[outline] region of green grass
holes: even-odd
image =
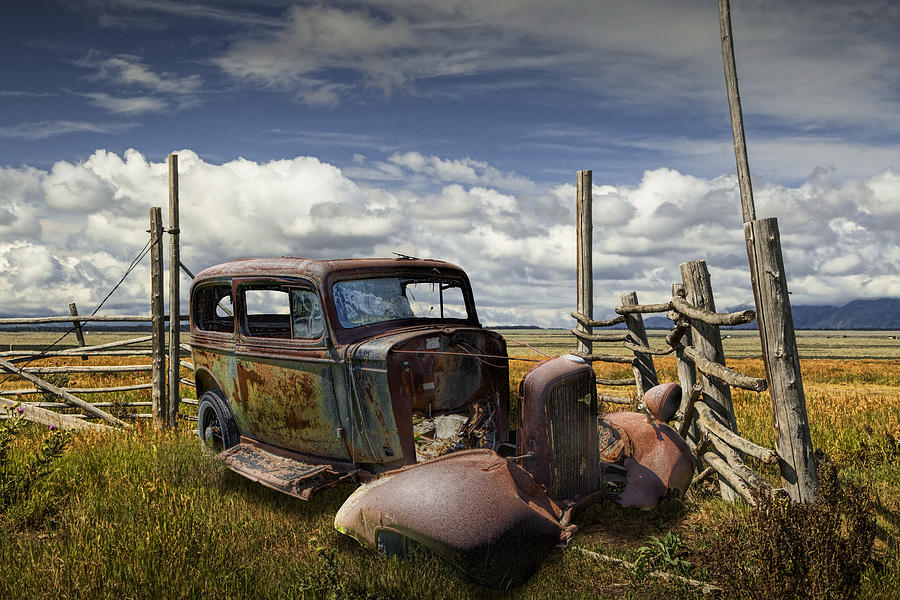
[[[253,597],[269,598],[558,597],[600,597],[618,590],[649,599],[661,588],[652,582],[633,581],[628,573],[608,568],[576,553],[556,549],[534,579],[511,593],[491,592],[463,580],[453,569],[428,556],[404,561],[386,560],[332,529],[333,514],[353,488],[347,486],[324,492],[307,503],[261,487],[226,470],[203,451],[190,431],[161,432],[149,427],[125,433],[80,435],[37,493],[49,507],[42,523],[28,527],[11,511],[0,517],[0,598],[230,598]],[[22,455],[45,433],[32,426],[15,451]],[[691,597],[685,590],[669,585],[667,593],[673,597]],[[598,521],[618,511],[612,507],[594,510]]]
[[[308,503],[271,491],[226,470],[202,450],[189,423],[174,431],[160,431],[147,424],[126,432],[77,434],[49,474],[36,481],[26,496],[0,512],[0,598],[471,598],[698,598],[693,589],[652,579],[560,547],[552,552],[534,578],[510,592],[493,592],[468,582],[453,569],[426,555],[403,561],[387,560],[334,530],[332,517],[353,488],[348,486],[324,492]],[[900,360],[880,348],[882,340],[867,333],[842,344],[826,342],[828,333],[813,339],[832,352],[832,359],[804,359],[803,371],[814,444],[835,459],[842,479],[859,483],[875,496],[877,534],[875,559],[863,576],[860,598],[900,598]],[[668,500],[652,511],[624,510],[610,503],[594,504],[576,519],[580,530],[572,544],[635,562],[662,549],[657,540],[677,539],[682,571],[697,579],[717,578],[708,550],[722,523],[746,516],[746,507],[726,504],[716,497],[714,482],[701,486],[686,501]],[[756,442],[772,444],[771,411],[767,394],[734,393],[740,432]],[[45,428],[31,424],[13,441],[8,462],[13,471],[22,471],[49,435]],[[571,335],[513,330],[508,336],[556,355],[572,350]],[[727,362],[742,373],[761,374],[761,362],[753,357],[751,331]],[[662,381],[675,378],[674,359],[665,356],[655,361]],[[630,373],[620,365],[596,365],[607,377],[625,377]],[[510,377],[513,391],[530,364],[514,362]],[[854,352],[858,356],[886,355],[881,360],[833,359]],[[520,352],[511,342],[511,354],[534,355],[526,348]],[[133,400],[146,399],[145,392],[126,395]],[[68,385],[87,385],[74,375]],[[132,380],[122,377],[110,384],[125,384]],[[777,471],[765,474],[777,482]]]

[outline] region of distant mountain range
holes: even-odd
[[[881,298],[883,299],[857,300],[842,306],[812,305],[801,305],[791,306],[795,329],[816,330],[900,330],[900,298]],[[672,323],[666,317],[653,315],[644,318],[645,327],[649,329],[671,329]],[[739,306],[726,309],[721,312],[731,312],[755,307],[749,306]],[[754,323],[735,327],[737,329],[756,329],[758,323]]]

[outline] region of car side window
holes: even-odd
[[[317,295],[313,290],[299,289],[290,289],[292,338],[318,339],[324,332],[324,321],[320,303]]]
[[[244,287],[243,294],[246,332],[251,336],[260,337],[296,339],[318,339],[325,330],[320,301],[316,293],[311,289],[289,287],[277,284]]]

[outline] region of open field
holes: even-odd
[[[801,358],[900,359],[900,332],[894,331],[797,331],[796,335]],[[575,345],[575,337],[567,330],[507,329],[496,329],[509,339],[536,346],[553,354],[560,354],[571,351]],[[761,358],[759,334],[756,330],[743,330],[722,328],[724,350],[726,358]],[[648,330],[648,338],[652,347],[665,348],[664,340],[667,330]],[[594,351],[600,353],[616,354],[623,352],[621,344],[607,343],[594,343]],[[510,355],[526,355],[527,349],[510,340],[508,344]],[[608,329],[596,329],[595,331],[612,332],[618,330]]]
[[[161,432],[147,426],[111,435],[79,434],[56,462],[57,469],[39,481],[24,495],[4,505],[0,491],[0,598],[176,598],[180,597],[397,598],[557,598],[698,598],[696,589],[655,580],[619,566],[601,562],[570,549],[555,549],[536,576],[515,591],[495,592],[475,586],[435,559],[421,556],[404,561],[386,560],[336,532],[330,521],[352,486],[326,492],[307,503],[278,494],[226,471],[201,450],[189,423],[174,432]],[[836,462],[841,480],[860,484],[874,496],[876,521],[875,559],[864,573],[860,598],[900,598],[900,342],[889,339],[893,332],[798,332],[813,442]],[[702,580],[717,580],[718,570],[710,549],[722,525],[745,518],[747,508],[721,503],[711,482],[693,491],[686,500],[669,500],[653,511],[623,510],[608,502],[594,506],[577,519],[580,530],[572,544],[635,562],[653,546],[652,536],[676,535],[684,545],[676,571]],[[768,395],[736,390],[734,396],[740,432],[758,443],[772,445],[771,410]],[[728,365],[741,372],[762,376],[756,331],[738,331],[725,340]],[[553,355],[572,351],[572,336],[562,331],[507,330],[504,335]],[[5,473],[21,470],[49,436],[43,427],[29,426],[14,439]],[[662,382],[675,380],[674,357],[666,356],[654,360]],[[147,373],[104,375],[105,385],[126,385],[147,378]],[[514,393],[532,362],[512,361],[509,382]],[[629,366],[597,364],[596,371],[607,378],[630,377]],[[99,385],[99,375],[72,374],[67,386]],[[509,341],[511,355],[540,358],[538,353]],[[105,363],[136,364],[148,361],[143,358],[106,357]],[[633,388],[607,388],[606,393],[631,396]],[[148,400],[146,391],[124,394],[128,400]],[[67,359],[72,364],[93,364],[104,359]],[[651,345],[661,346],[660,332],[651,332]],[[23,385],[10,379],[0,386],[6,389]],[[769,470],[765,477],[777,482],[777,472]],[[63,359],[43,359],[35,364],[51,364]]]

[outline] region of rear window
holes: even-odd
[[[203,287],[195,292],[192,310],[195,324],[198,329],[205,331],[233,333],[234,329],[234,314],[230,284],[224,284]]]
[[[338,319],[342,327],[349,328],[387,321],[415,319],[443,319],[466,320],[470,315],[461,283],[455,280],[435,278],[416,278],[383,277],[336,282],[332,289]]]

